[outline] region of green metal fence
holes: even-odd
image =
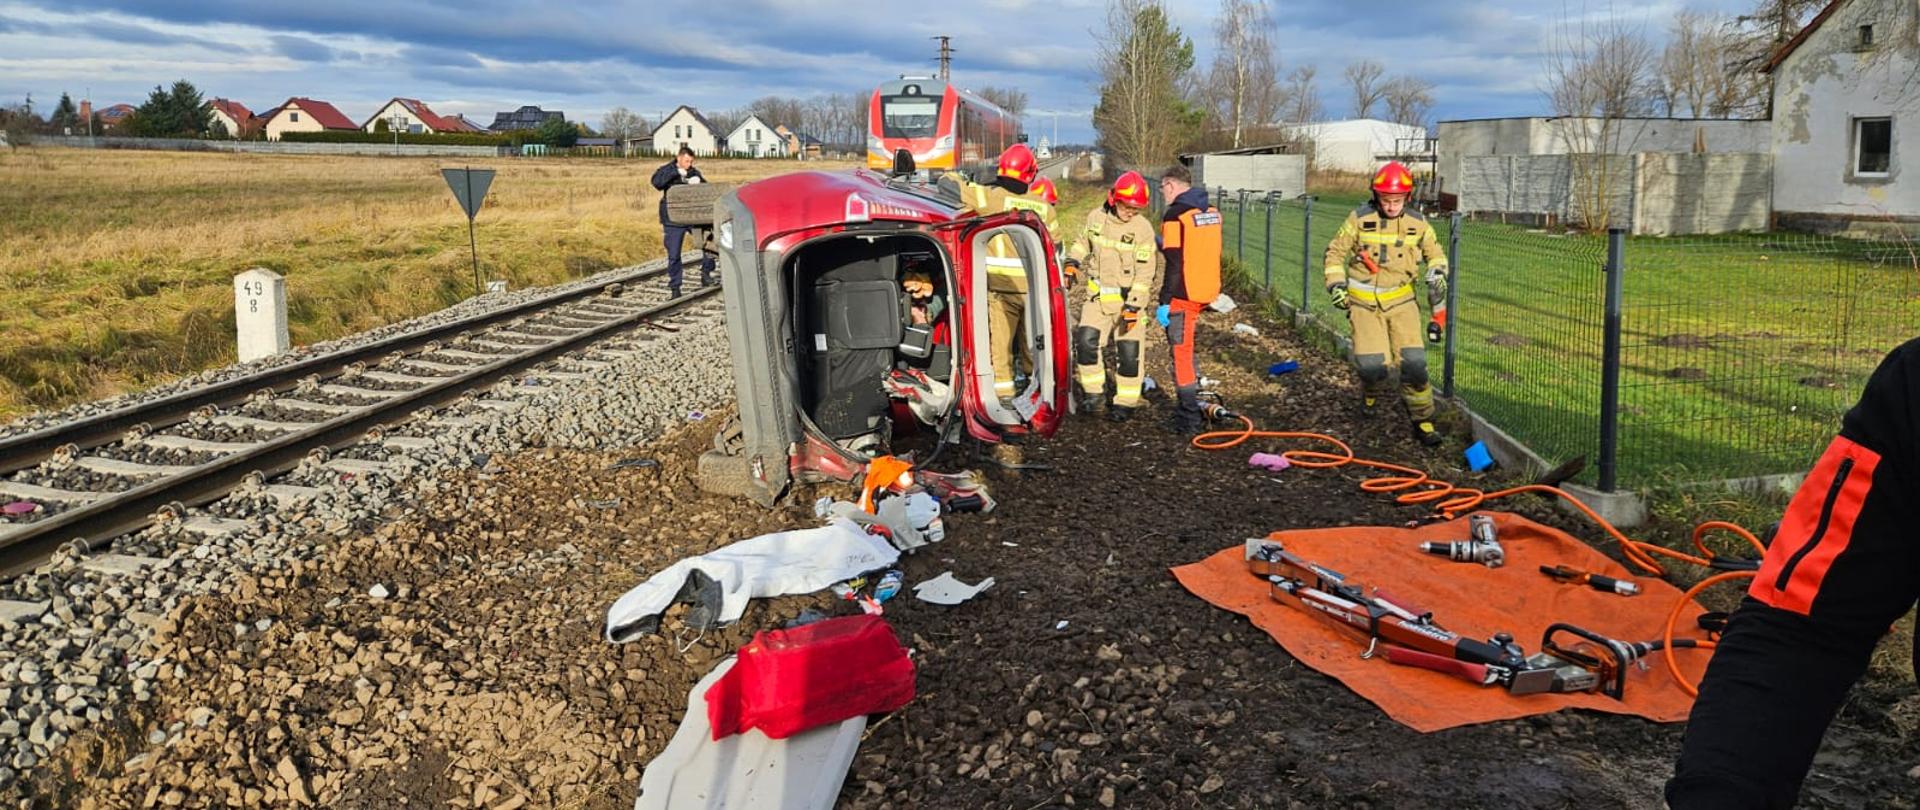
[[[1437,358],[1444,395],[1456,399],[1552,461],[1588,456],[1587,483],[1629,489],[1804,471],[1829,438],[1884,353],[1920,333],[1920,249],[1898,236],[1880,240],[1780,233],[1665,238],[1555,231],[1445,215],[1431,218],[1444,244],[1457,237],[1449,352]],[[1211,194],[1225,216],[1227,251],[1267,291],[1335,335],[1351,334],[1345,317],[1327,303],[1320,281],[1324,248],[1360,198],[1287,198],[1215,189]]]

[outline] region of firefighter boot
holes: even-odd
[[[1440,446],[1445,439],[1430,419],[1418,419],[1413,421],[1412,426],[1417,439],[1425,447],[1432,448]]]
[[[1132,418],[1135,408],[1115,404],[1108,407],[1106,415],[1109,421],[1117,423],[1123,423],[1128,421]]]
[[[1077,406],[1076,410],[1080,415],[1091,416],[1103,413],[1106,409],[1106,401],[1104,395],[1082,392],[1077,395]]]

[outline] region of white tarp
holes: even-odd
[[[620,597],[607,612],[606,636],[609,641],[624,642],[656,631],[660,615],[684,593],[706,595],[718,591],[715,624],[727,624],[740,619],[750,598],[815,592],[867,571],[889,566],[899,559],[899,551],[882,538],[871,535],[850,521],[838,519],[818,528],[769,534],[734,543],[698,557],[680,560]]]

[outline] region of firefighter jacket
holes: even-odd
[[[1348,283],[1349,301],[1377,309],[1384,309],[1415,300],[1413,284],[1424,261],[1430,274],[1447,275],[1448,260],[1426,218],[1408,208],[1397,218],[1387,218],[1370,202],[1349,214],[1327,249],[1324,262],[1325,283],[1329,286],[1342,282]],[[1380,270],[1378,278],[1358,256],[1363,251],[1369,254]]]
[[[1158,298],[1160,304],[1169,304],[1176,299],[1192,301],[1202,304],[1212,303],[1221,289],[1221,263],[1223,240],[1222,216],[1210,205],[1205,190],[1191,187],[1174,198],[1163,215],[1160,240],[1165,262],[1163,280]]]
[[[1057,227],[1054,208],[1029,190],[1027,194],[1016,194],[1006,187],[996,184],[981,185],[957,173],[948,175],[959,182],[962,209],[984,216],[1017,210],[1031,211],[1042,220],[1044,227],[1042,238],[1050,240]],[[986,260],[990,292],[1023,293],[1028,291],[1027,271],[1011,238],[1003,235],[997,235],[988,241]]]
[[[1154,300],[1155,234],[1153,226],[1144,214],[1138,214],[1124,224],[1109,206],[1090,210],[1083,230],[1066,246],[1067,257],[1081,264],[1089,301],[1096,302],[1107,315],[1119,314],[1123,307],[1131,307],[1137,311],[1151,308]]]

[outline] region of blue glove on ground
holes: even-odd
[[[1170,305],[1163,304],[1158,306],[1155,312],[1155,319],[1158,324],[1164,328],[1170,326]]]

